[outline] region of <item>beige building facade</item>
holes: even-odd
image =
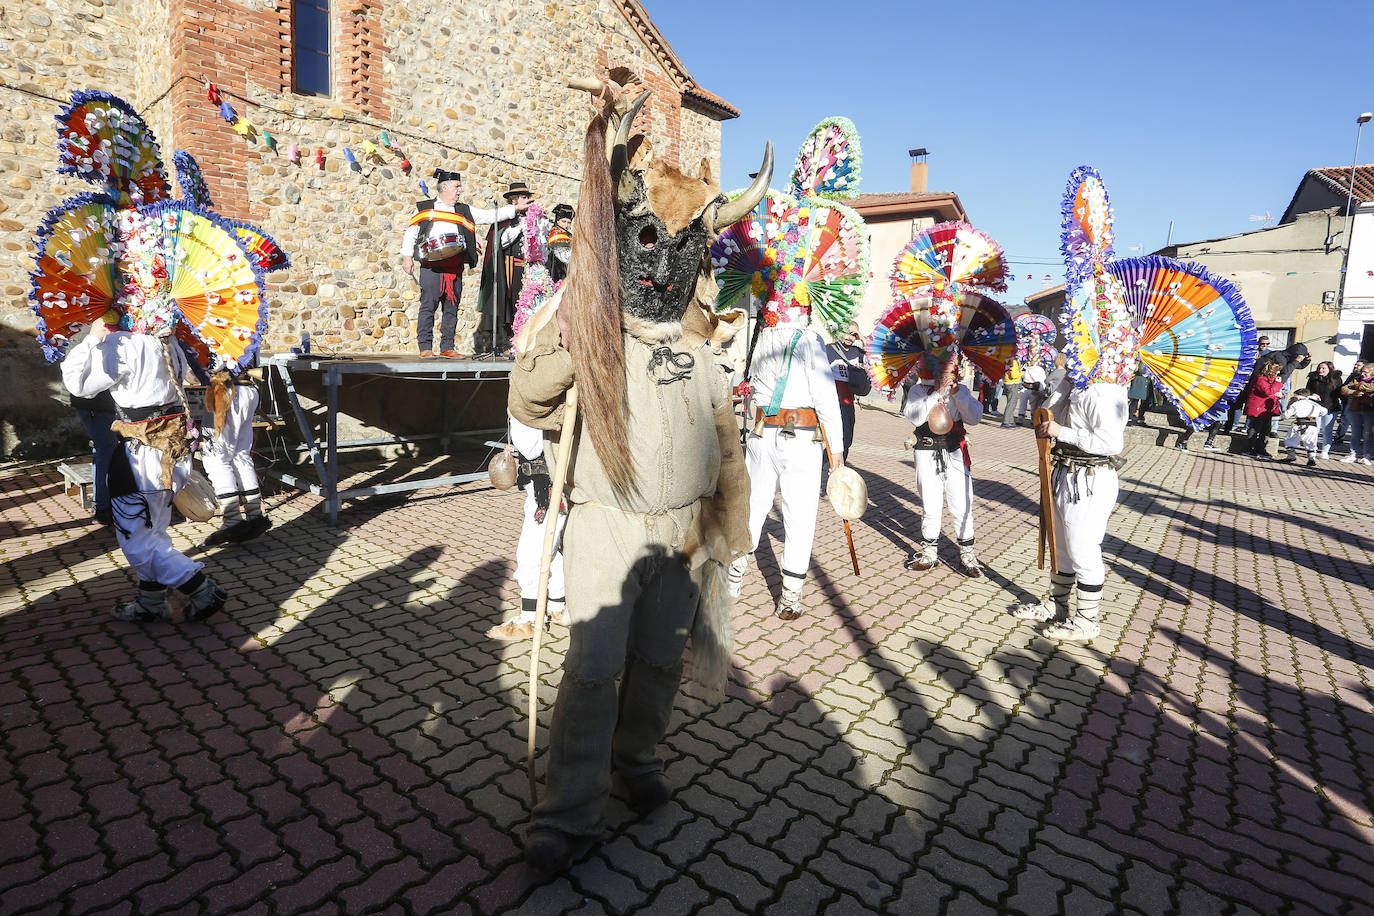
[[[156,133],[170,174],[173,150],[186,149],[198,158],[219,212],[260,225],[291,254],[293,266],[268,278],[271,316],[264,352],[290,349],[307,330],[316,348],[341,352],[413,352],[419,287],[400,268],[399,239],[421,193],[418,182],[439,166],[464,173],[463,201],[479,207],[519,179],[537,191],[541,206],[577,201],[582,137],[589,113],[585,95],[565,88],[571,75],[634,76],[655,92],[639,120],[661,153],[694,173],[703,159],[720,175],[721,123],[739,112],[696,82],[637,0],[588,0],[535,4],[504,0],[248,0],[73,0],[59,5],[36,0],[13,0],[0,11],[0,90],[8,117],[0,133],[0,384],[15,395],[0,410],[0,454],[22,453],[43,438],[41,426],[65,408],[57,367],[46,364],[32,338],[36,323],[27,299],[35,229],[46,210],[90,186],[57,173],[53,116],[76,89],[101,89],[120,95],[141,112]],[[298,82],[305,5],[327,17],[326,95],[301,91]],[[466,274],[458,340],[463,349],[475,324],[477,272]],[[236,132],[206,95],[209,80],[252,129],[246,137]]]

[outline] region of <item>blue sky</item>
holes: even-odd
[[[900,191],[909,188],[909,148],[929,148],[929,188],[956,191],[975,224],[1002,243],[1016,273],[1008,305],[1040,289],[1045,274],[1062,283],[1058,246],[1059,205],[1069,171],[1082,163],[1099,168],[1111,196],[1119,256],[1162,247],[1173,219],[1175,242],[1247,232],[1260,226],[1251,215],[1281,215],[1307,168],[1351,164],[1357,114],[1374,109],[1374,62],[1361,48],[1374,36],[1374,1],[1268,0],[1088,4],[1041,0],[923,4],[857,0],[847,3],[644,0],[646,8],[700,84],[734,104],[743,115],[724,124],[723,186],[738,187],[757,166],[765,140],[773,140],[778,160],[774,187],[782,187],[800,142],[817,120],[837,114],[853,119],[863,140],[863,191]],[[1360,162],[1374,162],[1373,123],[1361,138]]]

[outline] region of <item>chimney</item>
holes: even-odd
[[[927,162],[928,150],[924,148],[910,149],[909,154],[911,158],[910,177],[910,192],[915,193],[925,193],[927,186]]]

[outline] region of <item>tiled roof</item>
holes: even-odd
[[[924,200],[945,199],[956,197],[955,193],[951,191],[928,191],[924,192],[886,192],[862,194],[857,198],[840,201],[851,207],[858,209],[870,206],[899,204],[906,203],[918,203]]]
[[[670,75],[680,83],[683,96],[711,109],[725,119],[737,118],[740,113],[734,106],[699,85],[638,0],[614,0],[617,6],[630,24]]]
[[[1023,298],[1023,300],[1028,306],[1037,300],[1057,295],[1062,296],[1066,295],[1066,284],[1059,284],[1059,285],[1038,291]]]
[[[1286,224],[1296,216],[1294,209],[1305,187],[1311,182],[1315,181],[1339,198],[1343,204],[1351,188],[1352,169],[1349,165],[1311,169],[1304,175],[1279,221],[1280,224]],[[1352,200],[1356,205],[1374,201],[1374,164],[1355,165]]]
[[[1308,173],[1308,177],[1314,177],[1322,181],[1344,198],[1351,189],[1351,168],[1347,166],[1312,169]],[[1374,200],[1374,164],[1365,164],[1354,167],[1353,200],[1357,203],[1365,203]]]

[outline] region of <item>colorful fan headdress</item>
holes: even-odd
[[[1092,181],[1101,186],[1100,175],[1083,166],[1072,173],[1064,201],[1064,250],[1069,281],[1064,326],[1067,368],[1077,387],[1099,382],[1128,385],[1138,360],[1156,385],[1192,428],[1200,428],[1223,415],[1241,392],[1254,364],[1257,333],[1249,308],[1234,286],[1198,265],[1156,256],[1109,261],[1111,224],[1105,189],[1100,190],[1100,208],[1091,204],[1099,191],[1087,186]]]
[[[1004,307],[987,294],[1006,289],[1008,268],[1000,246],[986,234],[964,223],[948,222],[924,229],[896,255],[890,277],[895,302],[876,324],[867,344],[867,357],[875,383],[891,392],[914,370],[917,378],[930,382],[937,376],[939,364],[953,355],[970,359],[988,378],[1001,379],[1016,347],[1015,325]]]
[[[136,206],[161,200],[168,196],[169,186],[156,139],[144,121],[128,103],[113,94],[97,91],[77,91],[57,116],[58,132],[59,173],[74,175],[102,187],[122,206]]]
[[[1113,248],[1112,219],[1108,194],[1099,173],[1090,166],[1080,166],[1071,173],[1062,206],[1061,250],[1065,258],[1069,285],[1074,285],[1102,268],[1112,259]]]
[[[128,329],[161,335],[173,332],[202,372],[225,368],[236,372],[253,360],[266,327],[267,309],[262,280],[263,271],[289,265],[289,259],[270,237],[250,225],[223,218],[208,210],[209,193],[193,157],[180,152],[175,158],[185,200],[171,201],[153,134],[127,103],[107,93],[82,91],[58,117],[60,170],[103,185],[103,192],[72,197],[47,214],[36,233],[37,252],[30,296],[38,321],[38,340],[50,362],[61,358],[73,336],[111,309]]]
[[[1015,317],[1016,341],[1016,357],[1023,367],[1039,365],[1048,371],[1052,369],[1057,349],[1052,345],[1058,331],[1050,318],[1032,312]]]
[[[770,326],[807,322],[814,311],[827,334],[837,338],[848,328],[857,313],[868,275],[868,243],[865,223],[856,212],[836,199],[857,196],[860,158],[858,135],[849,119],[831,117],[816,127],[804,142],[792,175],[791,194],[770,190],[754,211],[721,232],[711,249],[713,268],[720,289],[715,307],[720,313],[747,306],[749,296],[758,301],[763,321]]]

